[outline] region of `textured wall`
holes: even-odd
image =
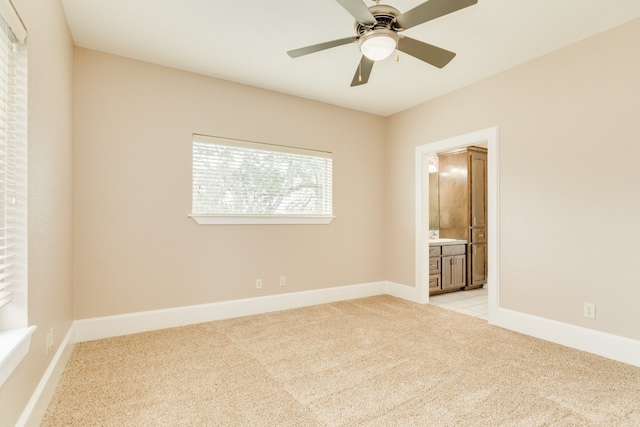
[[[354,284],[384,280],[384,118],[93,51],[76,48],[75,91],[76,315],[78,319]],[[262,225],[200,226],[187,216],[191,208],[191,133],[197,133],[332,151],[334,161],[334,212],[337,217],[330,225]],[[287,275],[287,287],[279,288],[279,275]],[[255,278],[263,279],[263,290],[255,290]]]
[[[587,39],[392,117],[389,122],[388,173],[388,280],[415,285],[414,177],[413,167],[415,146],[495,126],[500,126],[499,175],[500,290],[501,306],[514,310],[640,340],[637,303],[640,299],[640,288],[637,277],[638,242],[640,235],[636,213],[640,208],[640,169],[636,166],[640,153],[640,86],[637,79],[640,74],[640,19]],[[597,318],[593,320],[582,318],[583,301],[597,303]]]

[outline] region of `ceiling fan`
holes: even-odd
[[[396,49],[439,68],[445,67],[454,57],[456,53],[399,34],[400,32],[421,24],[475,4],[478,0],[429,0],[402,14],[392,6],[382,5],[376,0],[376,5],[368,7],[360,0],[335,0],[342,6],[356,19],[355,26],[356,36],[339,39],[292,50],[287,52],[290,57],[294,58],[331,48],[357,42],[363,55],[352,81],[351,86],[359,86],[367,83],[375,61],[385,59]]]

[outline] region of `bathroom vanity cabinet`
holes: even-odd
[[[429,250],[429,291],[430,295],[447,292],[458,291],[466,286],[466,277],[467,273],[466,258],[466,241],[458,240],[453,240],[445,243],[430,243]]]

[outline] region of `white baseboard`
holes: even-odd
[[[333,302],[386,294],[387,288],[387,281],[346,286],[291,293],[189,306],[103,317],[78,320],[76,322],[76,342],[81,342],[136,333],[213,321],[277,311]]]
[[[333,302],[386,294],[413,302],[422,304],[427,302],[428,296],[421,295],[418,288],[387,281],[369,283],[237,300],[103,317],[79,320],[75,321],[75,334],[76,342],[81,342],[155,330],[290,309]],[[601,332],[497,307],[489,318],[491,324],[538,338],[588,352],[636,366],[640,366],[640,341]]]
[[[42,420],[60,379],[73,350],[74,345],[76,341],[74,336],[75,330],[75,324],[72,324],[51,361],[48,367],[17,422],[16,427],[40,426]]]
[[[424,295],[420,295],[420,291],[418,288],[387,281],[386,284],[386,294],[402,299],[410,301],[416,303],[420,304],[424,304],[428,302],[428,295],[426,299]]]
[[[640,341],[607,333],[556,321],[498,307],[494,313],[490,313],[489,318],[490,324],[572,348],[584,351],[631,365],[640,367]]]

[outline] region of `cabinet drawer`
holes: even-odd
[[[439,274],[441,271],[441,259],[438,255],[438,257],[430,257],[429,260],[429,273],[430,275],[435,274]]]
[[[440,256],[441,252],[441,246],[429,246],[429,257]]]
[[[485,243],[487,239],[487,235],[486,230],[485,228],[475,228],[471,230],[471,242],[474,243]]]
[[[450,255],[456,255],[465,254],[466,250],[466,245],[462,244],[460,245],[450,245],[442,246],[442,254],[443,256]]]
[[[430,275],[429,278],[429,289],[430,291],[435,290],[439,290],[441,289],[440,282],[441,279],[439,274],[435,275]]]

